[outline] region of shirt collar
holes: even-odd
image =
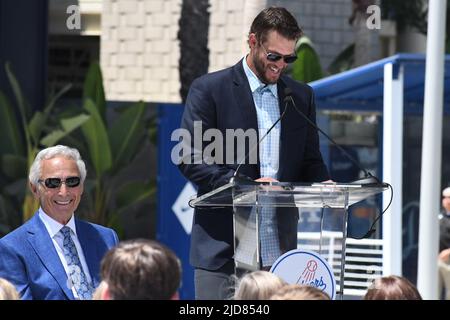
[[[249,67],[246,60],[248,56],[246,56],[242,59],[243,61],[243,67],[250,86],[251,92],[253,93],[259,88],[264,86],[268,88],[276,98],[278,98],[277,85],[278,84],[273,84],[267,85],[260,81],[260,80]]]
[[[55,220],[47,214],[46,214],[42,208],[41,206],[39,209],[39,216],[46,226],[51,238],[53,238],[61,229],[61,228],[65,226]],[[73,214],[69,221],[66,225],[67,226],[72,230],[75,235],[76,235],[76,227],[74,219],[74,215]]]

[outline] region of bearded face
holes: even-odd
[[[264,43],[259,43],[254,34],[249,35],[250,53],[247,62],[252,70],[263,83],[270,84],[275,84],[279,79],[283,71],[287,68],[288,64],[286,61],[294,60],[295,52],[295,41],[287,39],[280,35],[275,31],[270,31]],[[273,58],[278,59],[275,62]]]

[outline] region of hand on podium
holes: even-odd
[[[275,182],[279,182],[278,180],[270,177],[261,177],[261,178],[254,180],[257,182],[268,182],[270,183]],[[280,186],[274,186],[270,184],[266,186],[263,186],[263,188],[266,188],[274,191],[278,190],[279,191],[285,190]]]
[[[450,263],[450,248],[448,248],[441,251],[438,256],[439,260],[446,263]]]
[[[269,177],[264,177],[257,179],[254,181],[259,182],[279,182],[279,181],[273,178]]]

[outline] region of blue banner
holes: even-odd
[[[183,105],[179,104],[160,104],[158,107],[158,115],[159,119],[158,130],[158,181],[157,212],[158,216],[157,231],[157,239],[172,249],[181,260],[183,273],[181,287],[179,291],[181,299],[195,299],[194,289],[193,270],[189,263],[189,257],[190,235],[192,224],[193,209],[188,206],[188,201],[191,196],[195,196],[196,192],[192,184],[185,179],[171,159],[171,150],[179,141],[171,141],[171,136],[173,131],[179,128],[183,111]]]

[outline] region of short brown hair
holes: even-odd
[[[266,41],[267,35],[270,31],[275,31],[284,37],[288,39],[297,41],[302,35],[302,31],[298,24],[296,20],[289,11],[284,8],[280,7],[270,7],[261,11],[256,17],[252,23],[250,30],[250,34],[254,33],[259,43],[263,43]]]
[[[122,243],[108,251],[101,263],[101,272],[102,280],[106,282],[112,299],[117,300],[167,300],[172,298],[179,287],[181,278],[181,264],[174,252],[164,245],[158,242],[144,239],[138,239],[120,242]]]
[[[365,300],[423,300],[419,292],[415,286],[407,279],[403,277],[397,276],[387,276],[375,279],[372,284],[363,298]]]

